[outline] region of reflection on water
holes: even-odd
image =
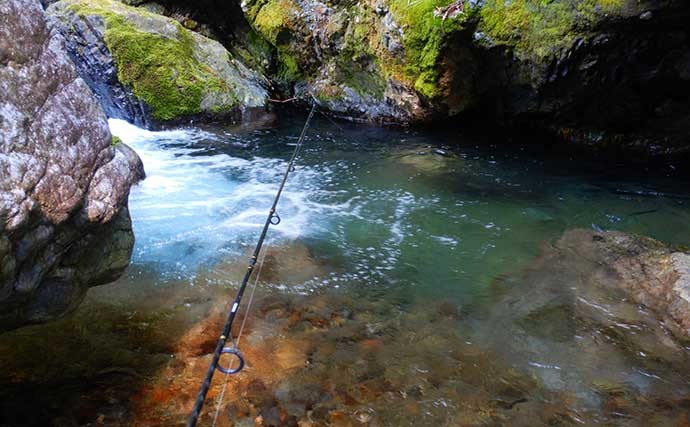
[[[244,372],[230,380],[217,425],[387,425],[685,425],[690,410],[689,349],[670,336],[653,314],[628,302],[593,261],[549,245],[571,228],[615,229],[646,234],[673,244],[687,245],[690,213],[683,190],[662,181],[622,179],[609,169],[565,159],[538,159],[517,150],[478,149],[454,136],[347,126],[343,129],[317,121],[279,207],[282,223],[271,229],[267,257],[242,347],[249,364]],[[2,420],[10,425],[177,425],[183,423],[205,371],[231,294],[245,267],[246,257],[262,224],[299,129],[290,125],[261,129],[188,129],[150,133],[113,120],[110,128],[141,155],[149,177],[133,190],[130,200],[137,241],[133,265],[118,283],[93,289],[73,317],[0,335]],[[216,377],[202,425],[210,425],[224,377]]]

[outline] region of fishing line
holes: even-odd
[[[259,269],[255,278],[245,312],[245,313],[234,347],[239,349],[239,346],[247,320],[249,316],[257,287],[258,283],[264,264],[269,245],[266,245],[263,250],[259,264]],[[225,376],[223,386],[217,402],[216,410],[214,416],[212,426],[215,427],[219,416],[222,403],[223,403],[228,381],[230,374],[229,372],[225,372]]]
[[[195,427],[198,421],[216,369],[228,374],[240,372],[244,365],[244,360],[242,355],[236,347],[224,347],[231,334],[231,329],[239,307],[260,253],[270,225],[276,225],[280,223],[280,218],[277,213],[276,209],[290,173],[295,170],[294,163],[302,147],[308,129],[316,108],[316,102],[314,101],[297,143],[284,174],[281,182],[251,258],[239,289],[230,310],[225,324],[219,339],[206,375],[199,392],[186,427]],[[232,354],[238,359],[239,367],[232,369],[226,369],[218,365],[222,354]]]

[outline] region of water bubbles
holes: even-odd
[[[202,139],[210,141],[217,139],[214,135],[198,130],[183,130],[156,132],[139,129],[120,120],[110,120],[111,130],[139,153],[147,172],[147,179],[134,188],[130,197],[130,206],[137,238],[134,263],[155,263],[173,277],[182,277],[204,264],[215,261],[228,254],[239,254],[256,240],[258,230],[262,227],[281,178],[287,164],[285,160],[258,156],[250,159],[235,157],[225,154],[212,154],[216,151],[203,146],[191,148],[192,144]],[[283,217],[289,219],[278,227],[272,227],[271,235],[280,239],[296,239],[308,235],[311,230],[319,229],[319,221],[326,218],[325,212],[344,208],[344,206],[317,202],[329,193],[321,188],[323,176],[332,175],[327,168],[304,167],[290,179],[282,197],[279,208]],[[180,255],[184,255],[184,264],[179,261]]]
[[[561,371],[561,367],[556,365],[545,364],[531,361],[527,363],[529,366],[542,369],[549,369]]]
[[[609,222],[613,224],[621,222],[621,217],[611,214],[605,214],[605,216]]]

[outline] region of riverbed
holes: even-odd
[[[690,245],[690,194],[685,183],[606,162],[565,155],[537,155],[518,146],[481,141],[443,131],[380,128],[339,123],[317,117],[278,208],[281,223],[270,228],[265,258],[240,345],[248,364],[243,372],[227,379],[218,373],[200,425],[333,425],[409,426],[510,425],[687,425],[690,408],[690,346],[670,334],[652,312],[627,300],[624,294],[603,290],[587,273],[596,267],[581,260],[546,267],[538,264],[563,234],[574,229],[615,230],[646,235],[681,248]],[[268,120],[254,126],[200,126],[153,132],[111,119],[111,131],[139,153],[148,175],[130,194],[130,210],[137,240],[131,266],[118,282],[90,290],[83,305],[73,315],[49,324],[29,327],[0,335],[1,425],[75,425],[152,426],[184,425],[223,321],[299,134],[302,119]]]

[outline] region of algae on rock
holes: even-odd
[[[424,0],[413,2],[406,0],[389,0],[391,13],[396,21],[401,26],[405,51],[404,61],[397,61],[395,68],[402,71],[402,80],[408,79],[412,81],[415,89],[427,98],[432,99],[439,95],[438,81],[440,64],[443,50],[447,41],[453,34],[463,30],[463,26],[470,14],[470,10],[452,19],[446,19],[436,16],[434,12],[437,8],[446,6],[452,1],[446,0]]]
[[[487,0],[480,11],[481,21],[480,27],[495,41],[515,48],[518,55],[542,58],[555,53],[559,50],[570,47],[574,39],[590,26],[609,14],[614,15],[622,11],[626,0],[545,1],[537,0],[517,0],[509,2],[502,0]]]
[[[469,14],[446,20],[434,15],[435,9],[449,4],[452,0],[427,0],[412,2],[405,0],[369,0],[361,2],[324,3],[313,1],[276,0],[250,0],[242,4],[250,24],[276,49],[275,78],[294,87],[298,95],[308,93],[315,96],[321,105],[337,115],[358,120],[405,122],[428,120],[431,111],[438,109],[451,109],[436,104],[444,104],[446,91],[441,86],[442,66],[445,49],[451,49],[447,42],[463,29]]]
[[[86,20],[99,34],[116,64],[119,82],[130,88],[135,96],[146,103],[155,119],[162,121],[201,114],[230,114],[244,107],[264,107],[268,97],[265,78],[258,73],[248,68],[235,58],[219,43],[186,29],[176,21],[150,12],[144,9],[131,7],[113,0],[64,0],[50,6],[49,13],[56,17],[62,31],[68,34],[78,26],[79,21]],[[69,37],[70,43],[77,43],[76,38]]]

